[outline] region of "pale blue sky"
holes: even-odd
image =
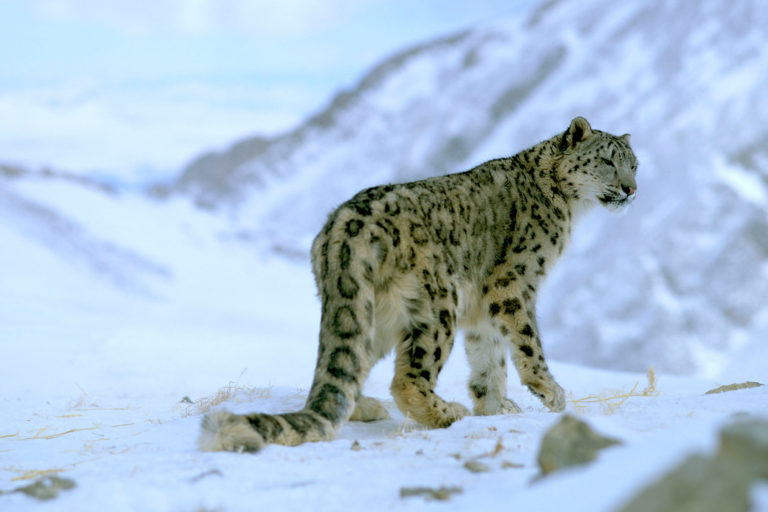
[[[472,25],[514,15],[531,4],[532,0],[292,0],[268,1],[224,0],[0,0],[0,160],[69,167],[73,170],[145,169],[144,173],[172,172],[199,151],[224,146],[247,134],[276,132],[286,129],[323,104],[335,90],[351,86],[373,64],[399,48]]]

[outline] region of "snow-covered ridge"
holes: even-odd
[[[171,191],[180,191],[192,194],[200,205],[210,208],[226,207],[230,203],[243,201],[250,187],[258,188],[271,178],[284,176],[291,177],[294,173],[282,162],[298,151],[309,141],[330,131],[335,131],[339,125],[349,125],[348,111],[363,102],[370,92],[382,87],[391,86],[392,76],[424,55],[430,61],[442,49],[451,47],[468,37],[468,31],[409,48],[376,65],[352,90],[339,92],[329,103],[294,129],[272,139],[256,137],[239,141],[226,151],[204,154],[193,160],[183,171]]]

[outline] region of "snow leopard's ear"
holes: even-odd
[[[588,121],[582,117],[575,117],[572,121],[568,129],[564,134],[560,144],[561,151],[565,151],[566,149],[571,148],[580,142],[584,141],[592,135],[592,130]]]
[[[631,135],[627,133],[625,134],[623,134],[620,138],[629,145],[630,141]]]

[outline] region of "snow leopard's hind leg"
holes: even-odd
[[[409,322],[404,326],[401,339],[396,347],[396,365],[395,374],[391,387],[391,391],[396,403],[401,410],[412,419],[429,427],[446,427],[465,416],[469,415],[469,411],[458,402],[447,402],[434,392],[438,376],[449,355],[453,345],[456,328],[456,306],[452,300],[456,295],[455,289],[450,290],[436,279],[430,272],[417,273],[421,282],[418,289],[422,291],[419,297],[409,302],[408,307],[410,311]]]

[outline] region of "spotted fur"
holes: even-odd
[[[520,412],[518,406],[506,396],[506,358],[509,351],[522,383],[550,409],[558,412],[566,406],[563,389],[554,381],[544,358],[535,312],[538,285],[568,243],[573,218],[592,204],[601,203],[612,210],[627,206],[635,196],[637,161],[629,145],[629,134],[618,137],[593,129],[584,118],[575,118],[566,131],[512,157],[489,161],[467,172],[398,185],[379,186],[362,191],[336,209],[314,241],[312,252],[313,269],[323,306],[316,371],[306,404],[302,411],[275,415],[260,414],[236,415],[222,410],[205,416],[199,443],[202,449],[256,451],[269,442],[287,445],[332,439],[341,424],[348,420],[370,421],[389,417],[385,409],[374,399],[360,395],[370,368],[394,348],[397,366],[390,390],[398,407],[411,418],[430,427],[447,427],[470,412],[461,404],[445,401],[434,392],[438,377],[451,351],[457,330],[465,330],[465,346],[471,368],[469,388],[476,415]]]

